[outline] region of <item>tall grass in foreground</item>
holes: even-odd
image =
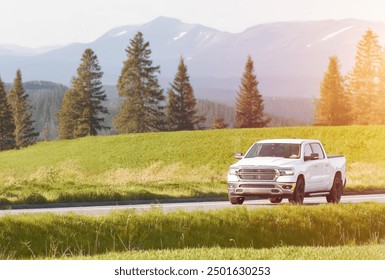
[[[257,209],[251,210],[241,207],[212,211],[173,212],[167,213],[155,208],[151,211],[142,213],[131,211],[117,212],[107,216],[95,217],[72,215],[55,215],[51,214],[33,215],[7,216],[0,219],[0,256],[16,258],[32,258],[72,256],[89,256],[108,253],[153,250],[196,248],[271,248],[279,246],[339,246],[383,243],[385,235],[385,205],[372,204],[348,205],[292,206],[281,206],[268,209]]]
[[[115,253],[111,253],[92,256],[76,256],[69,259],[116,260],[385,260],[385,245],[366,245],[364,246],[347,246],[325,247],[319,247],[285,246],[259,249],[249,248],[222,248],[218,247],[206,248],[195,248],[167,250],[153,250],[135,251]]]

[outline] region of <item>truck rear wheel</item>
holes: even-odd
[[[343,192],[343,187],[342,180],[340,176],[341,175],[336,175],[334,179],[332,188],[331,188],[330,192],[326,197],[328,203],[339,203]]]
[[[292,199],[289,199],[290,202],[294,204],[303,204],[305,193],[305,182],[303,178],[304,177],[299,177],[297,180],[295,189],[293,195]]]
[[[244,204],[243,203],[245,199],[244,197],[235,197],[229,196],[229,200],[231,204],[235,205],[239,204],[238,205]]]

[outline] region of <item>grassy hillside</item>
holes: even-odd
[[[229,165],[235,162],[233,155],[236,151],[245,152],[250,145],[257,140],[271,138],[309,138],[321,140],[329,154],[344,154],[348,162],[348,188],[382,188],[385,184],[385,126],[354,126],[352,127],[304,127],[194,131],[155,133],[89,137],[67,141],[42,142],[28,148],[16,151],[0,152],[0,201],[7,203],[22,202],[35,203],[51,201],[117,200],[121,199],[205,196],[224,197],[226,193],[226,175]]]

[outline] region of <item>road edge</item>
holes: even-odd
[[[32,209],[55,208],[83,207],[100,206],[136,205],[143,204],[155,204],[153,205],[168,203],[198,202],[220,201],[224,201],[228,200],[227,196],[225,197],[208,197],[174,198],[146,199],[115,201],[76,202],[59,202],[53,203],[31,204],[0,204],[0,210],[23,209]],[[379,190],[351,191],[345,191],[343,196],[354,195],[385,194],[385,189],[383,190]]]

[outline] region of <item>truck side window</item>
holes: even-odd
[[[310,157],[312,153],[312,150],[309,144],[306,144],[304,148],[304,156],[308,156]]]
[[[319,159],[324,159],[325,157],[322,149],[320,145],[321,144],[316,143],[312,143],[311,146],[311,147],[313,151],[313,153],[318,153],[319,157]]]

